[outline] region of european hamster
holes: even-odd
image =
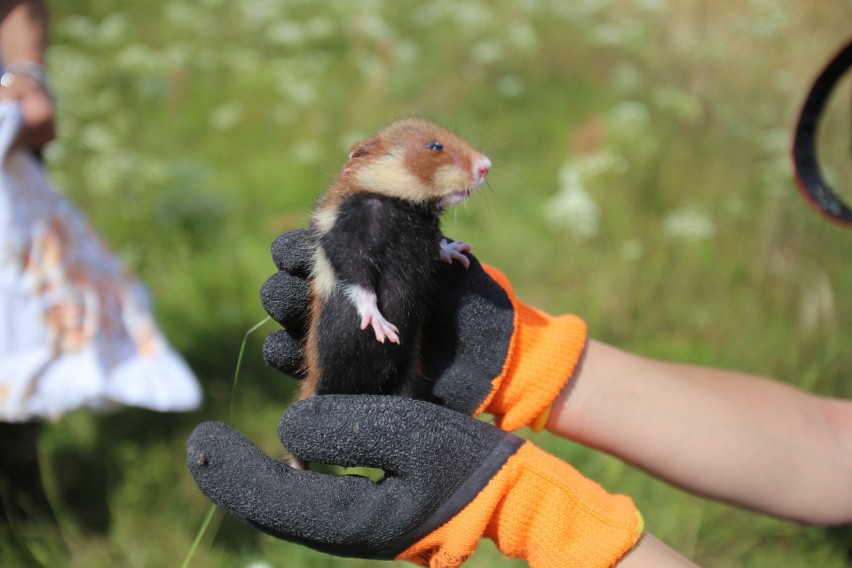
[[[423,119],[409,118],[395,121],[377,133],[353,145],[347,161],[313,212],[310,227],[315,245],[310,282],[311,304],[305,355],[305,375],[299,395],[300,400],[318,394],[387,394],[421,398],[427,397],[429,389],[421,369],[420,338],[422,322],[435,293],[435,275],[440,261],[468,266],[469,243],[444,239],[438,218],[447,207],[465,201],[484,181],[491,167],[491,160],[453,133]]]

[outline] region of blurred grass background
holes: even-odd
[[[647,356],[733,368],[771,376],[824,395],[852,398],[852,234],[815,215],[794,189],[788,151],[795,115],[814,75],[850,34],[850,1],[753,0],[723,5],[706,0],[441,1],[226,0],[54,0],[49,68],[59,100],[59,137],[45,153],[50,175],[150,287],[164,332],[198,372],[207,394],[204,409],[188,415],[162,415],[132,409],[105,418],[80,412],[44,428],[39,449],[58,521],[21,523],[0,548],[1,565],[179,567],[209,507],[184,468],[184,443],[193,425],[204,419],[229,419],[231,381],[244,332],[265,315],[258,301],[258,288],[273,270],[267,248],[276,234],[305,224],[310,207],[344,160],[349,143],[402,114],[421,113],[444,123],[486,151],[495,163],[488,190],[445,216],[446,233],[473,243],[477,255],[507,272],[522,299],[552,312],[574,311],[588,320],[592,336]],[[852,563],[849,528],[824,529],[775,520],[683,494],[617,461],[544,433],[535,440],[615,492],[629,493],[641,508],[651,531],[703,566],[841,567]],[[191,566],[367,566],[367,562],[333,558],[264,536],[216,513]],[[234,424],[269,453],[282,454],[274,431],[295,382],[264,367],[259,350],[271,323],[250,337],[236,398]],[[820,137],[828,174],[850,202],[849,82],[831,103]],[[486,541],[469,566],[523,565],[504,559]]]

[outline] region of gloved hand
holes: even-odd
[[[282,444],[299,459],[335,465],[377,467],[386,473],[379,483],[360,476],[336,476],[294,469],[264,454],[251,442],[221,422],[206,422],[196,427],[187,444],[187,464],[197,484],[208,497],[239,520],[276,537],[340,556],[383,559],[405,559],[423,565],[448,567],[461,565],[473,552],[481,536],[493,539],[504,555],[527,559],[532,566],[610,567],[636,543],[642,531],[642,520],[629,497],[610,494],[567,464],[515,436],[476,419],[427,402],[388,396],[324,395],[298,402],[285,412],[278,429]]]
[[[441,302],[430,307],[430,316],[424,324],[423,345],[426,374],[433,382],[434,400],[452,409],[474,416],[484,412],[494,414],[500,428],[511,431],[536,422],[543,427],[550,406],[572,374],[585,346],[586,328],[584,322],[574,315],[550,316],[519,301],[505,276],[493,267],[484,267],[470,254],[470,267],[465,269],[457,263],[441,265],[438,276]],[[311,247],[309,232],[299,229],[281,235],[272,243],[272,256],[278,270],[261,288],[261,301],[270,316],[286,328],[269,334],[264,345],[264,357],[271,366],[297,378],[301,375],[303,345],[309,301],[307,282],[310,273]]]

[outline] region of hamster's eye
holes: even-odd
[[[444,149],[443,145],[439,142],[435,141],[431,141],[426,144],[427,149],[434,152],[440,152]]]

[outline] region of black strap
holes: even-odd
[[[852,40],[828,63],[816,79],[802,108],[796,128],[792,153],[797,183],[801,192],[816,209],[828,219],[847,226],[852,226],[852,209],[837,196],[821,174],[816,149],[816,139],[820,118],[833,89],[843,75],[852,65]]]

